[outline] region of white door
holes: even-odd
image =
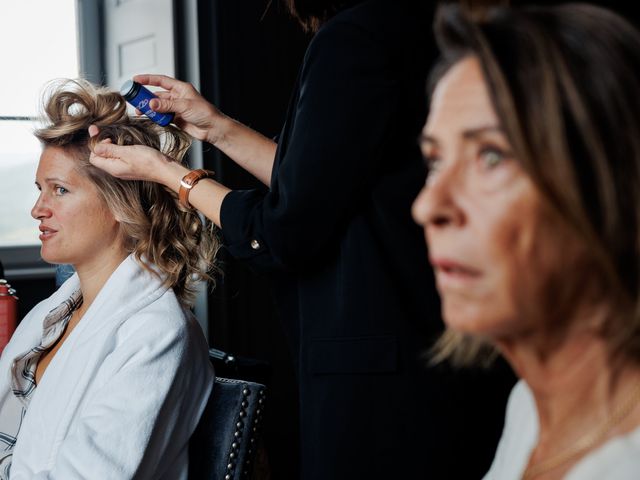
[[[156,73],[175,76],[175,54],[174,33],[173,0],[104,0],[105,52],[105,62],[107,86],[118,90],[126,80],[139,73]]]

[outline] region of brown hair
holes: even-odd
[[[161,127],[146,118],[128,116],[124,98],[118,93],[94,85],[84,80],[58,80],[49,84],[45,92],[43,104],[43,126],[34,132],[45,148],[52,146],[63,148],[78,160],[78,170],[95,184],[108,207],[119,223],[125,246],[145,268],[154,273],[158,270],[164,284],[172,288],[181,303],[187,305],[192,301],[195,291],[195,283],[202,279],[213,280],[209,273],[215,270],[214,261],[219,245],[211,224],[203,222],[196,212],[182,207],[173,192],[154,182],[121,180],[92,165],[89,161],[90,147],[101,140],[109,138],[115,145],[145,145],[160,151],[180,163],[190,144],[190,139],[185,133],[173,126]],[[88,127],[93,124],[99,127],[100,132],[94,139],[88,136]]]
[[[328,20],[342,9],[352,6],[364,0],[283,0],[286,7],[294,18],[296,18],[305,30],[305,31],[314,32],[318,30],[322,24]]]
[[[517,158],[538,188],[544,200],[584,245],[603,295],[614,310],[601,331],[612,351],[640,362],[640,136],[640,35],[625,19],[606,9],[584,4],[569,4],[554,7],[496,8],[479,18],[454,5],[439,9],[436,24],[436,35],[443,57],[433,72],[431,86],[454,64],[469,55],[478,59],[496,111]],[[437,347],[437,359],[449,357],[463,363],[476,359],[478,353],[488,349],[475,339],[462,338],[454,332],[447,332]]]
[[[323,24],[340,11],[344,9],[366,1],[364,0],[283,0],[285,6],[291,15],[296,18],[305,31],[310,32],[316,32]],[[471,9],[478,10],[482,10],[500,4],[504,5],[509,4],[509,0],[457,0],[463,5]],[[430,4],[432,0],[412,0],[415,1],[421,1],[426,5]],[[399,0],[389,0],[390,4]]]

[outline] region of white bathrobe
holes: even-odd
[[[156,479],[178,480],[188,478],[188,442],[208,399],[213,382],[213,372],[208,359],[208,348],[199,325],[180,306],[172,290],[162,287],[160,280],[144,271],[131,256],[118,267],[50,363],[32,397],[18,436],[11,467],[11,480],[36,479]],[[50,297],[37,305],[22,321],[0,359],[0,403],[10,395],[10,364],[16,356],[39,344],[42,334],[42,322],[47,313],[71,295],[80,285],[75,274]]]

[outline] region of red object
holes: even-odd
[[[0,279],[0,354],[7,344],[16,328],[17,322],[17,301],[18,299],[15,295],[15,291],[4,279]]]

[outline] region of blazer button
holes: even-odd
[[[252,241],[251,239],[250,245],[253,250],[257,250],[260,249],[261,245],[259,241],[255,239],[253,239]]]

